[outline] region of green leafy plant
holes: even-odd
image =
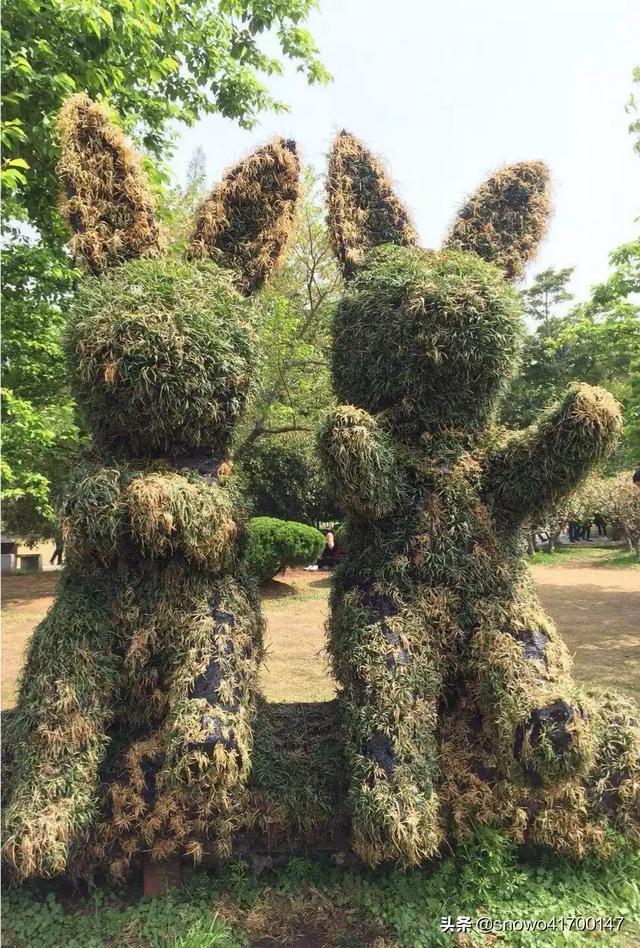
[[[509,433],[495,424],[498,411],[517,366],[522,334],[521,302],[510,282],[521,277],[545,231],[550,211],[550,177],[545,164],[535,161],[502,166],[465,201],[441,250],[422,249],[379,161],[345,131],[336,137],[328,174],[329,222],[347,288],[334,313],[332,367],[335,394],[343,404],[330,412],[319,430],[318,447],[335,495],[347,514],[348,553],[334,572],[328,647],[339,694],[353,848],[373,868],[390,859],[403,868],[437,856],[449,840],[462,847],[477,821],[501,828],[516,842],[535,842],[575,856],[612,852],[612,828],[637,841],[640,830],[640,731],[636,706],[621,694],[589,694],[572,678],[569,652],[537,599],[523,561],[522,528],[568,495],[614,451],[622,425],[620,406],[607,390],[575,381],[525,430]],[[567,274],[548,273],[531,302],[544,325],[553,299],[562,299]],[[508,853],[486,850],[499,875]]]
[[[249,534],[245,556],[245,561],[248,569],[257,579],[261,583],[270,579],[285,568],[313,563],[318,559],[325,545],[323,534],[314,528],[300,523],[285,521],[270,517],[256,517],[249,522]]]
[[[236,862],[219,871],[196,870],[184,889],[168,896],[131,902],[128,894],[100,887],[87,896],[66,896],[63,900],[43,887],[4,891],[3,942],[10,948],[106,948],[119,943],[131,948],[207,948],[219,945],[237,948],[251,944],[316,944],[331,948],[373,945],[386,948],[455,948],[461,937],[443,930],[442,918],[461,916],[550,921],[575,917],[626,917],[619,932],[564,932],[557,926],[544,932],[510,932],[500,935],[499,944],[512,948],[555,948],[605,943],[613,948],[636,948],[640,934],[640,864],[637,851],[623,847],[606,863],[591,858],[579,865],[571,860],[515,846],[497,831],[478,826],[465,845],[429,869],[402,873],[392,868],[374,872],[340,868],[298,857],[275,871],[256,877],[244,862]],[[464,940],[473,947],[489,943],[474,929]]]

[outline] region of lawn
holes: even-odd
[[[490,944],[536,946],[609,944],[635,948],[640,944],[640,855],[623,850],[613,862],[575,864],[569,860],[515,849],[494,831],[484,830],[466,846],[429,869],[404,874],[361,870],[294,859],[284,866],[252,873],[244,862],[219,870],[193,870],[183,891],[169,898],[142,899],[135,885],[122,893],[104,887],[81,895],[49,883],[4,893],[3,948],[206,948],[219,945],[258,948],[365,948],[424,948],[428,946]],[[558,625],[574,655],[577,676],[587,683],[619,687],[640,698],[640,572],[627,564],[622,551],[582,547],[534,557],[531,567],[542,601]],[[332,697],[334,689],[323,649],[329,578],[326,574],[294,571],[264,586],[263,605],[268,622],[267,659],[262,684],[268,698],[275,701],[320,700]],[[49,573],[31,577],[10,577],[4,582],[3,706],[12,706],[15,681],[30,631],[46,610],[59,574]],[[442,930],[442,919],[481,915],[499,919],[551,920],[578,917],[613,919],[603,931],[581,934],[575,926],[607,926],[607,922],[556,922],[554,929],[491,935],[482,941],[460,921],[458,933]],[[620,923],[613,916],[627,916],[619,932],[612,931]]]
[[[586,543],[579,545],[565,544],[557,546],[555,552],[551,554],[542,551],[535,554],[530,561],[533,566],[550,566],[569,565],[573,566],[588,565],[593,567],[633,569],[640,570],[640,558],[633,552],[628,551],[624,548],[608,545],[598,546],[590,545]]]

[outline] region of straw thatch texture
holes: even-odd
[[[372,867],[391,858],[400,865],[415,864],[438,852],[446,835],[461,836],[478,820],[506,828],[516,839],[542,843],[577,855],[610,849],[611,830],[622,829],[633,838],[640,836],[640,724],[631,702],[587,694],[573,681],[568,650],[539,604],[524,561],[521,524],[569,493],[615,444],[621,423],[619,406],[606,391],[578,383],[529,430],[512,436],[493,427],[496,410],[517,359],[521,332],[519,303],[504,278],[516,276],[540,237],[548,210],[546,171],[534,163],[496,175],[469,204],[453,232],[474,237],[434,253],[407,246],[399,235],[366,255],[334,316],[333,372],[336,395],[346,403],[332,412],[319,432],[319,448],[325,468],[347,513],[347,555],[335,572],[329,626],[329,648],[337,681],[346,760],[347,801],[355,850]]]
[[[407,245],[415,243],[415,233],[408,213],[395,194],[390,180],[381,162],[351,134],[342,130],[335,140],[331,154],[327,182],[327,194],[330,232],[334,249],[346,280],[351,279],[371,248],[388,243]]]
[[[73,256],[84,258],[90,270],[95,273],[130,259],[157,254],[160,244],[160,231],[154,216],[154,200],[140,161],[103,106],[92,101],[84,94],[80,93],[69,97],[61,110],[59,122],[61,145],[61,155],[58,168],[63,188],[60,205],[62,214],[73,232],[70,244]]]
[[[460,211],[449,236],[446,246],[474,254],[497,265],[510,280],[520,278],[528,261],[535,255],[539,242],[544,237],[551,209],[549,170],[543,162],[531,161],[505,166],[493,174],[469,199]]]
[[[112,469],[89,461],[78,470],[66,496],[62,518],[68,561],[54,606],[34,634],[27,656],[16,713],[20,746],[13,771],[13,793],[5,814],[5,855],[13,872],[19,877],[54,875],[66,869],[70,846],[90,847],[84,856],[120,877],[136,854],[148,849],[156,859],[177,853],[197,855],[207,844],[218,852],[229,845],[229,813],[249,774],[258,667],[262,656],[262,623],[256,591],[237,566],[238,539],[244,535],[244,519],[229,483],[222,486],[189,471],[121,463]]]
[[[299,176],[300,166],[294,141],[277,138],[234,166],[199,207],[191,240],[191,254],[198,258],[210,258],[235,272],[238,288],[247,296],[262,287],[282,260],[292,234],[300,191]]]

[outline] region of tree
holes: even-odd
[[[75,419],[75,407],[67,381],[67,373],[61,345],[61,332],[69,299],[77,272],[67,257],[22,236],[2,251],[3,275],[3,334],[2,369],[4,388],[2,394],[2,416],[4,424],[3,453],[3,524],[7,530],[29,541],[53,535],[56,529],[55,502],[73,459],[81,434]]]
[[[531,423],[537,413],[552,399],[558,396],[566,384],[567,380],[563,364],[559,362],[550,342],[561,318],[555,309],[562,303],[570,301],[573,297],[566,288],[573,272],[571,267],[558,270],[549,268],[536,276],[530,287],[521,293],[525,313],[539,323],[534,331],[527,333],[524,340],[520,370],[512,384],[510,398],[505,401],[502,411],[502,419],[508,427],[521,428]]]
[[[202,146],[198,145],[194,150],[187,166],[185,184],[182,190],[182,201],[187,217],[192,219],[207,189],[206,154]]]
[[[537,523],[526,523],[526,534],[529,554],[536,552],[534,538],[537,533],[547,533],[546,548],[549,553],[555,552],[556,545],[566,524],[570,520],[581,522],[591,521],[599,513],[603,515],[608,508],[604,498],[604,489],[605,479],[599,474],[590,474],[576,490],[547,509],[541,517],[537,518]]]
[[[542,321],[535,331],[525,337],[521,367],[502,410],[502,421],[509,427],[522,428],[529,424],[548,403],[559,396],[571,382],[576,380],[605,385],[623,405],[626,423],[622,444],[612,463],[618,467],[632,463],[632,457],[640,448],[640,388],[637,380],[640,363],[640,308],[636,300],[640,289],[640,239],[620,246],[610,256],[611,273],[603,283],[593,286],[588,300],[575,306],[564,316],[557,315],[553,308],[565,292],[559,280],[555,294],[552,285],[547,297],[550,305],[546,311],[545,292],[541,291],[537,298]],[[547,276],[571,272],[565,271],[547,271],[533,285],[543,287],[555,281]]]
[[[333,519],[338,516],[338,511],[329,494],[316,452],[313,438],[302,433],[288,433],[262,438],[256,442],[242,460],[241,469],[246,495],[252,505],[254,514],[290,521],[319,524]]]
[[[67,0],[14,0],[3,13],[3,184],[12,194],[10,213],[29,221],[47,238],[66,238],[57,211],[57,182],[55,172],[58,149],[55,120],[63,100],[74,91],[85,91],[90,97],[108,100],[123,118],[127,131],[135,130],[144,149],[156,159],[166,159],[171,143],[170,123],[179,120],[191,124],[202,114],[218,112],[250,128],[261,111],[285,109],[285,105],[271,96],[260,78],[281,73],[282,59],[266,53],[259,41],[267,32],[275,33],[279,56],[294,60],[310,82],[326,82],[329,75],[319,60],[314,42],[302,25],[315,4],[314,0],[205,0]]]
[[[331,315],[342,285],[330,245],[315,179],[310,171],[306,173],[306,191],[287,264],[261,298],[258,316],[258,330],[263,358],[259,388],[246,426],[240,437],[237,454],[241,457],[248,455],[257,440],[293,431],[310,433],[315,430],[319,419],[332,399],[329,369],[330,327]]]
[[[6,531],[32,544],[41,538],[54,536],[57,531],[56,503],[59,499],[59,491],[71,468],[78,443],[78,430],[75,423],[73,404],[69,398],[59,406],[44,406],[36,409],[31,402],[17,398],[10,390],[2,389],[3,452],[2,463],[2,510],[3,526]]]
[[[625,537],[629,550],[640,556],[640,488],[632,482],[633,471],[624,471],[615,476],[604,480],[602,486],[602,511],[605,518],[621,531]]]
[[[550,319],[554,316],[556,307],[560,304],[572,300],[573,296],[566,288],[573,273],[574,267],[557,270],[549,268],[537,274],[531,286],[521,293],[526,312],[537,321],[542,323],[545,333],[548,332]]]

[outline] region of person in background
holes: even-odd
[[[598,531],[598,537],[606,537],[606,521],[604,517],[600,514],[596,514],[593,519],[593,523],[594,523]]]
[[[318,566],[321,568],[332,568],[335,564],[338,551],[337,546],[337,542],[333,528],[323,531],[325,538],[325,548],[318,562]]]
[[[58,533],[53,536],[54,546],[54,550],[49,562],[51,566],[56,565],[63,566],[63,549],[64,547],[62,535]]]
[[[569,523],[569,530],[568,530],[570,542],[576,542],[580,539],[581,531],[581,526],[579,522],[574,520],[570,520]]]
[[[330,567],[334,565],[333,558],[333,554],[336,546],[335,535],[332,528],[321,531],[325,539],[325,547],[318,562],[304,567],[305,571],[316,571],[321,568],[326,567]]]

